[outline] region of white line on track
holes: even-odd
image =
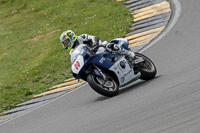
[[[173,15],[171,19],[171,23],[170,21],[169,23],[162,33],[157,37],[150,43],[145,47],[144,47],[142,50],[138,51],[142,53],[143,52],[152,46],[165,36],[173,27],[175,25],[179,18],[181,13],[181,5],[179,1],[180,0],[169,0],[171,5],[172,11],[172,15]]]
[[[48,102],[35,108],[30,110],[31,111],[25,112],[25,113],[15,117],[14,118],[4,122],[0,124],[0,126],[7,123],[20,117],[33,111],[46,105],[51,103],[52,102],[56,101],[56,100],[65,96],[81,88],[81,87],[85,87],[83,86],[87,85],[87,83],[84,84],[78,87],[73,90],[68,92],[65,94],[63,94],[63,95],[56,98],[51,101]]]
[[[155,39],[149,44],[146,47],[139,51],[139,52],[143,52],[148,49],[148,48],[152,46],[167,34],[173,27],[178,20],[179,17],[181,13],[181,5],[179,1],[180,0],[170,0],[171,2],[169,3],[173,3],[174,9],[172,10],[174,13],[174,15],[166,29]],[[58,97],[53,100],[46,103],[40,106],[36,107],[36,108],[29,111],[25,113],[15,117],[14,118],[0,124],[0,126],[7,123],[20,117],[33,111],[46,105],[51,103],[52,102],[56,101],[56,100],[65,96],[77,90],[86,85],[88,84],[86,83],[82,85],[67,93],[62,95],[63,96]]]

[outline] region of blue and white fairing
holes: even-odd
[[[120,85],[120,86],[128,83],[134,79],[137,79],[142,75],[139,73],[135,75],[134,72],[133,68],[130,67],[127,61],[124,57],[121,57],[113,66],[109,68],[109,70],[115,72],[118,78]]]
[[[114,56],[116,60],[117,59],[121,57],[118,55],[114,55],[108,52],[105,52],[104,48],[99,48],[95,55],[93,55],[89,54],[85,47],[88,47],[84,44],[82,44],[75,48],[73,52],[71,52],[71,63],[72,61],[71,69],[72,73],[75,78],[80,79],[86,80],[87,77],[86,72],[91,65],[94,64],[96,64],[95,65],[108,70],[116,61],[113,62],[111,61]],[[98,70],[96,69],[95,69],[89,73],[91,73],[100,76],[102,76]]]
[[[100,47],[96,53],[95,55],[90,55],[86,48],[87,46],[83,44],[81,44],[72,52],[71,53],[71,63],[72,61],[71,69],[73,76],[77,79],[82,79],[86,81],[87,81],[87,71],[88,71],[90,66],[93,65],[105,70],[105,69],[113,72],[117,78],[120,86],[121,86],[135,79],[140,77],[140,73],[139,73],[136,75],[135,76],[133,68],[130,67],[126,59],[123,57],[117,54],[113,54],[105,51],[104,48]],[[100,76],[103,76],[99,70],[95,68],[90,71],[89,72],[89,73]],[[118,40],[115,41],[119,41],[122,45],[127,45],[126,42]]]

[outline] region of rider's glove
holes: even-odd
[[[99,42],[95,41],[94,41],[92,45],[92,48],[97,48],[98,50],[99,46]]]

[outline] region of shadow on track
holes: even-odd
[[[149,84],[149,82],[153,82],[152,81],[157,79],[161,77],[161,75],[160,75],[158,76],[157,76],[153,79],[145,81],[146,80],[139,80],[128,85],[124,87],[120,88],[120,90],[119,95],[125,93],[129,93],[127,92],[133,91],[133,90],[146,85],[147,84]]]
[[[109,97],[101,96],[95,99],[94,102],[102,101],[116,97],[119,95],[121,95],[125,93],[129,93],[129,92],[133,91],[133,90],[146,85],[153,81],[154,80],[155,80],[161,77],[161,75],[160,75],[158,76],[157,76],[153,79],[147,81],[143,80],[139,80],[128,85],[124,87],[120,88],[119,94],[118,95],[113,97]]]

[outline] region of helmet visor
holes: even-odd
[[[66,47],[66,49],[71,45],[70,40],[71,39],[67,39],[62,42],[64,46],[65,49]]]

